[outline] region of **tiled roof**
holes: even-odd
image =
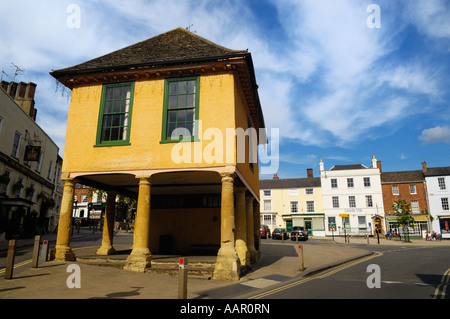
[[[302,178],[284,179],[280,179],[260,180],[260,190],[267,189],[287,189],[300,188],[317,187],[321,187],[321,182],[319,177],[315,178]]]
[[[424,174],[426,177],[431,176],[450,175],[450,166],[446,167],[439,167],[427,168],[427,170]]]
[[[70,73],[80,71],[105,69],[113,67],[128,66],[137,66],[167,63],[173,63],[177,61],[201,60],[204,59],[248,54],[247,50],[231,50],[216,44],[193,33],[183,28],[178,28],[143,41],[94,59],[74,66],[52,72],[58,74]]]
[[[424,174],[422,170],[416,170],[412,171],[408,171],[390,172],[382,172],[381,175],[381,183],[392,183],[413,182],[423,182],[425,181]]]
[[[330,170],[344,170],[361,169],[367,169],[367,167],[361,164],[352,164],[350,165],[337,165],[333,166]]]

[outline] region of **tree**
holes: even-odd
[[[405,235],[405,242],[410,242],[409,233],[408,227],[409,228],[411,224],[414,224],[414,219],[411,215],[411,208],[410,204],[407,200],[399,199],[399,200],[395,202],[392,206],[396,217],[396,221],[393,223],[394,227],[398,228],[402,228]]]

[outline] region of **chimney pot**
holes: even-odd
[[[279,180],[279,178],[276,173],[275,175],[274,173],[273,180]]]

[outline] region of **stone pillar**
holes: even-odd
[[[247,245],[250,256],[250,261],[251,263],[255,263],[257,259],[257,252],[254,245],[255,240],[254,239],[255,230],[253,209],[253,196],[247,196],[246,199],[246,207],[247,229]]]
[[[71,229],[73,208],[74,194],[74,190],[75,180],[67,178],[63,178],[64,184],[63,195],[61,205],[58,228],[57,239],[55,248],[54,252],[55,256],[55,260],[66,261],[75,261],[76,259],[75,255],[70,247],[70,243]]]
[[[234,174],[230,173],[221,174],[222,180],[221,214],[221,246],[218,253],[213,278],[220,280],[239,280],[240,270],[240,262],[235,247],[235,237],[234,233],[235,229],[234,194],[234,188],[233,184],[234,180]]]
[[[236,231],[235,248],[239,258],[241,266],[248,265],[250,264],[250,255],[247,246],[247,229],[246,206],[245,195],[246,187],[240,187],[236,189],[235,193],[236,199],[236,216],[235,220],[236,226]]]
[[[149,249],[149,240],[150,218],[150,201],[151,179],[150,177],[137,177],[140,178],[138,199],[134,231],[134,242],[133,249],[130,255],[128,256],[126,265],[123,268],[127,270],[140,272],[144,272],[146,268],[151,267],[151,253]]]
[[[97,251],[97,255],[111,255],[117,253],[113,247],[113,235],[114,225],[115,207],[115,203],[117,192],[111,191],[107,191],[107,201],[106,210],[104,218],[103,228],[102,245]]]

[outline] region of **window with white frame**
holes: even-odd
[[[306,201],[306,210],[308,213],[312,213],[315,212],[315,202],[313,201]]]
[[[356,207],[356,201],[355,196],[349,196],[349,207]]]
[[[347,178],[347,187],[349,188],[353,188],[354,186],[354,182],[353,178]]]
[[[305,190],[305,194],[308,195],[313,195],[314,193],[314,189],[312,188],[306,188]]]
[[[264,211],[271,211],[272,209],[272,200],[268,199],[269,200],[265,199],[263,201],[263,207]]]
[[[81,202],[87,202],[87,195],[86,194],[82,194],[81,197]]]
[[[392,191],[393,195],[399,195],[399,190],[398,185],[393,185],[392,187]]]
[[[298,189],[289,189],[288,192],[289,196],[298,196]]]
[[[270,197],[271,195],[271,190],[263,190],[263,193],[265,197]]]
[[[449,210],[449,205],[448,198],[441,198],[442,208],[444,210]]]
[[[20,133],[16,131],[15,134],[14,138],[12,151],[11,155],[14,157],[18,158],[19,157],[19,153],[21,140],[21,133]]]
[[[409,184],[410,190],[410,194],[417,194],[416,190],[416,186],[415,184],[411,184],[410,186]]]
[[[366,218],[366,216],[358,216],[358,227],[360,230],[364,230],[367,229]]]
[[[415,200],[411,201],[411,209],[413,214],[420,214],[420,212],[419,201]]]
[[[276,214],[262,214],[261,217],[261,224],[263,225],[272,226],[276,226]]]
[[[369,187],[371,186],[370,181],[370,177],[364,177],[364,185],[365,187]]]
[[[333,196],[332,198],[332,202],[333,208],[339,208],[339,197],[337,196]]]
[[[368,195],[364,196],[366,197],[366,207],[373,207],[373,204],[372,195]]]
[[[440,191],[441,190],[446,190],[445,178],[438,178],[438,183]]]
[[[298,201],[290,201],[290,213],[298,213],[299,211],[298,205]]]
[[[331,188],[337,188],[338,187],[337,184],[337,179],[331,179]]]

